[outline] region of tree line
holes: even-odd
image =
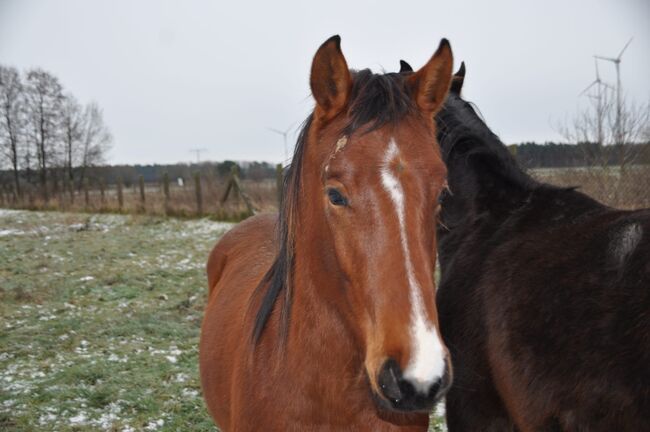
[[[597,143],[585,142],[574,144],[547,142],[543,144],[531,142],[509,145],[510,151],[524,168],[561,168],[603,166],[621,166],[620,154],[635,155],[634,164],[641,165],[650,165],[650,143],[622,144],[616,144],[605,146]],[[597,154],[597,163],[594,163]]]
[[[248,162],[244,163],[227,160],[219,162],[188,163],[136,165],[116,165],[94,166],[89,169],[89,176],[93,178],[102,178],[106,185],[114,185],[120,180],[128,187],[141,176],[146,183],[160,182],[166,173],[173,182],[180,178],[187,182],[197,173],[206,178],[213,178],[224,180],[230,176],[233,166],[237,166],[240,178],[256,181],[275,179],[276,173],[276,166],[267,162]]]
[[[87,177],[90,167],[103,163],[113,138],[104,121],[102,111],[96,102],[81,104],[71,93],[66,91],[58,78],[51,73],[40,68],[35,68],[22,72],[13,67],[0,65],[0,166],[7,169],[11,176],[11,188],[15,199],[21,198],[25,190],[38,190],[47,203],[52,193],[67,189],[80,189]]]

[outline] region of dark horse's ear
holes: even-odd
[[[402,60],[400,60],[400,68],[399,73],[404,73],[413,72],[413,70],[411,66],[406,61]]]
[[[351,75],[340,47],[341,39],[337,34],[323,43],[319,48],[315,55],[312,63],[310,81],[311,90],[317,104],[315,115],[326,120],[332,118],[338,114],[346,105],[351,91],[352,81]]]
[[[455,94],[460,95],[464,82],[464,79],[466,70],[464,62],[461,62],[460,67],[457,72],[453,75],[450,90],[450,92]]]
[[[427,114],[435,114],[445,101],[450,86],[452,70],[453,57],[450,45],[447,39],[442,39],[438,48],[435,53],[425,66],[407,78],[416,102],[419,108]]]

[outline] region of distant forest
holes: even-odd
[[[166,172],[173,182],[180,178],[188,182],[194,173],[198,172],[203,176],[225,179],[236,164],[241,178],[256,181],[275,178],[276,165],[265,162],[237,162],[228,160],[220,162],[189,163],[140,165],[104,165],[87,167],[87,176],[92,184],[101,179],[108,185],[115,184],[120,178],[127,187],[137,182],[141,174],[147,183],[159,182]],[[541,144],[527,142],[508,146],[510,151],[524,168],[558,168],[594,166],[593,155],[598,153],[600,164],[618,166],[618,156],[621,152],[621,147],[614,145],[600,147],[596,144],[561,144],[552,142]],[[630,147],[634,149],[635,158],[633,164],[650,166],[650,143],[625,145],[624,151],[629,154]],[[0,181],[5,184],[11,181],[11,170],[0,170]],[[34,172],[22,172],[25,177],[35,176]]]
[[[233,165],[238,165],[240,175],[243,179],[258,180],[274,178],[276,172],[275,165],[264,162],[253,162],[239,163],[233,161],[207,162],[199,164],[147,165],[124,165],[104,166],[92,168],[95,177],[103,177],[108,184],[115,183],[118,177],[122,178],[125,182],[134,181],[142,174],[146,183],[158,181],[166,171],[172,179],[182,178],[186,180],[195,172],[199,171],[203,175],[209,175],[224,178],[229,174]],[[608,165],[618,165],[618,156],[620,152],[620,146],[615,145],[600,147],[596,144],[560,144],[551,142],[543,144],[528,142],[508,146],[510,151],[524,168],[560,168],[590,166],[594,165],[593,156],[597,152]],[[650,165],[650,143],[642,144],[624,145],[628,148],[633,148],[636,155],[634,164]],[[626,150],[626,154],[632,153]]]
[[[526,168],[560,168],[593,166],[597,158],[598,165],[608,165],[612,166],[619,165],[620,154],[634,155],[632,164],[650,165],[650,143],[601,146],[594,143],[564,144],[549,142],[542,144],[531,142],[524,143],[509,145],[508,147],[519,163]]]
[[[173,182],[180,178],[187,181],[197,172],[206,177],[213,177],[224,179],[230,175],[233,166],[237,166],[240,178],[257,181],[274,178],[276,174],[276,166],[266,162],[236,162],[227,160],[222,162],[189,163],[140,165],[117,165],[92,167],[90,177],[103,178],[106,184],[115,184],[120,178],[126,186],[138,181],[139,176],[143,176],[145,183],[159,182],[166,172]]]

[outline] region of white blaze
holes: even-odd
[[[442,377],[445,368],[444,349],[433,324],[429,321],[424,308],[421,288],[415,276],[409,248],[405,222],[405,206],[403,189],[399,180],[394,174],[390,167],[391,162],[399,155],[399,150],[392,137],[385,154],[381,171],[381,178],[383,186],[389,194],[396,209],[399,225],[402,249],[404,253],[411,305],[411,327],[410,331],[412,351],[409,363],[404,371],[404,378],[410,381],[419,392],[426,393],[435,380]]]

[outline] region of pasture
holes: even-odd
[[[216,240],[233,225],[201,219],[185,221],[160,217],[0,210],[0,431],[217,431],[204,408],[197,371],[198,337],[207,290],[204,265],[208,252]],[[432,417],[430,431],[445,430],[439,411]]]

